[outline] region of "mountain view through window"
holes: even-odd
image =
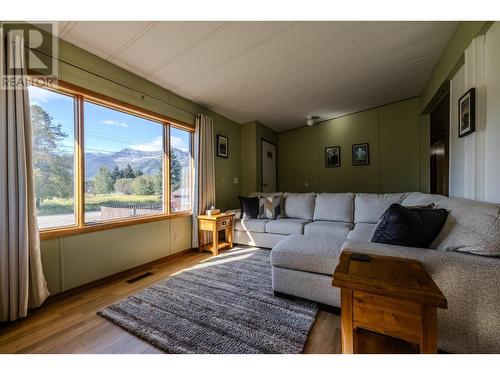
[[[159,214],[164,213],[163,196],[163,137],[164,125],[142,118],[89,102],[85,101],[84,105],[85,193],[85,223],[91,223],[129,217]]]

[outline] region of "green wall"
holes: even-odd
[[[304,127],[279,134],[278,157],[279,165],[278,172],[279,190],[294,192],[344,192],[348,191],[359,192],[391,192],[420,190],[421,181],[421,159],[419,117],[419,98],[413,98],[407,100],[326,121],[312,127]],[[370,164],[366,166],[352,166],[351,148],[353,144],[369,142]],[[341,146],[341,168],[324,168],[324,149],[329,146]]]
[[[257,191],[256,171],[257,167],[256,154],[256,122],[253,122],[241,125],[241,139],[242,143],[241,152],[241,178],[240,183],[241,187],[240,191],[241,195],[246,196],[251,192]]]
[[[264,139],[270,142],[277,144],[278,142],[278,134],[264,125],[256,121],[241,125],[241,138],[242,142],[241,153],[241,194],[245,196],[252,192],[261,191],[262,189],[262,173],[261,175],[262,163],[261,157],[262,149],[262,145],[261,141]]]
[[[174,219],[67,237],[41,242],[44,271],[52,294],[60,292],[175,253],[179,251],[191,248],[191,225],[192,217],[182,217]],[[241,137],[239,124],[196,104],[67,42],[59,40],[59,79],[67,82],[164,115],[177,120],[193,124],[197,113],[206,114],[214,118],[214,132],[229,137],[229,158],[216,158],[215,162],[216,176],[216,194],[217,206],[223,209],[238,207],[239,184],[234,184],[233,179],[240,176]],[[143,96],[139,92],[147,94]]]
[[[41,243],[44,272],[51,293],[58,293],[157,259],[191,248],[191,216],[119,228],[43,241]]]

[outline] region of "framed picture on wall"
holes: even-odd
[[[459,115],[458,124],[458,134],[459,138],[469,135],[475,131],[475,88],[471,88],[459,99],[458,106],[459,106],[458,111]]]
[[[217,156],[227,158],[228,156],[228,138],[224,136],[220,135],[217,135],[216,150],[217,148]]]
[[[357,166],[368,165],[369,163],[369,144],[367,143],[363,143],[359,144],[356,144],[352,145],[352,160],[353,166]]]
[[[340,154],[340,146],[332,146],[330,147],[325,147],[325,167],[327,168],[336,167],[340,167],[341,163]]]

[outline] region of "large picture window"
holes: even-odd
[[[190,214],[191,207],[192,169],[192,132],[191,127],[172,124],[158,115],[125,106],[67,89],[60,90],[29,86],[33,137],[33,162],[38,222],[42,239],[45,232],[52,234],[74,232],[106,228],[106,225],[128,224],[153,217],[158,219],[181,213]]]
[[[38,216],[38,224],[40,229],[60,227],[75,225],[76,221],[75,210],[75,187],[74,183],[75,149],[75,101],[74,97],[66,95],[53,91],[30,86],[29,91],[32,128],[32,159],[34,174],[36,205]]]

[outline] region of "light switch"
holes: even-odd
[[[239,181],[238,177],[234,177],[234,184],[238,184],[239,182]]]

